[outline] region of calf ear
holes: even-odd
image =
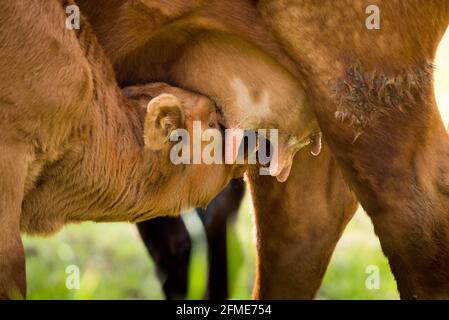
[[[144,138],[145,146],[153,150],[161,150],[169,146],[169,138],[171,133],[175,130],[184,126],[184,114],[180,100],[173,95],[169,94],[161,94],[149,102],[147,108],[147,113],[144,128]]]

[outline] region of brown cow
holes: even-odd
[[[124,96],[116,83],[112,68],[86,21],[82,21],[82,29],[77,32],[65,28],[65,12],[60,1],[29,2],[12,1],[2,5],[0,11],[0,128],[2,135],[0,146],[0,298],[25,296],[25,263],[20,231],[35,234],[49,234],[61,228],[63,224],[88,220],[99,221],[140,221],[160,215],[179,213],[183,207],[205,206],[233,177],[234,166],[220,165],[175,166],[169,159],[169,152],[173,143],[169,141],[170,133],[179,128],[184,128],[192,135],[192,121],[201,121],[202,128],[219,127],[215,106],[208,98],[163,84],[155,84],[126,88]]]
[[[137,225],[141,237],[149,253],[153,259],[164,294],[167,299],[187,299],[189,267],[190,263],[192,243],[191,238],[182,218],[178,217],[162,217],[140,222]],[[233,179],[222,192],[208,204],[207,209],[197,208],[196,211],[203,224],[207,242],[208,260],[208,278],[205,299],[216,300],[223,300],[229,298],[228,283],[228,265],[227,252],[228,224],[232,222],[236,216],[245,193],[245,185],[243,179]]]
[[[445,0],[424,1],[414,0],[401,0],[313,1],[299,0],[291,1],[263,0],[257,6],[265,21],[297,64],[301,66],[310,99],[324,134],[348,181],[371,218],[385,254],[388,258],[402,298],[449,298],[449,199],[447,189],[449,166],[449,141],[435,102],[433,83],[432,64],[437,47],[449,23],[449,2]],[[365,25],[366,9],[369,5],[377,5],[380,10],[381,30],[368,30]]]
[[[217,86],[227,84],[219,81],[219,76],[229,71],[237,74],[254,72],[262,78],[259,83],[269,82],[271,75],[257,71],[257,58],[247,62],[254,68],[247,70],[241,56],[252,57],[252,52],[233,51],[234,57],[241,63],[223,68],[218,58],[208,65],[207,72],[191,68],[193,82],[185,83],[176,70],[172,70],[180,58],[183,62],[183,68],[191,67],[185,59],[183,50],[193,44],[188,52],[194,61],[201,61],[202,54],[211,54],[205,45],[195,58],[195,49],[199,47],[192,32],[192,40],[184,35],[183,23],[172,26],[170,22],[184,19],[183,13],[191,23],[189,30],[194,29],[197,22],[199,30],[213,31],[219,27],[219,33],[225,32],[232,33],[234,38],[244,39],[259,50],[276,59],[278,68],[284,68],[301,81],[301,75],[298,69],[264,27],[256,10],[248,1],[225,1],[196,2],[192,7],[185,1],[127,1],[78,1],[82,12],[88,16],[102,45],[114,64],[120,84],[124,86],[131,84],[162,80],[211,95],[226,108],[234,108],[232,104],[223,105],[227,96],[216,96]],[[281,186],[276,183],[268,189],[259,189],[260,195],[254,198],[257,208],[267,202],[273,204],[266,207],[267,214],[257,216],[259,238],[258,243],[258,277],[256,283],[256,293],[260,285],[267,285],[267,291],[259,297],[289,297],[312,298],[318,288],[334,247],[343,230],[356,208],[354,199],[345,184],[326,147],[318,160],[310,156],[309,150],[300,151],[293,168],[293,181]],[[159,29],[162,25],[169,30],[161,33],[169,37],[155,40],[153,35],[160,36]],[[221,44],[217,41],[211,52],[217,52]],[[181,46],[177,41],[177,33],[181,33]],[[258,177],[263,181],[272,179],[264,177]],[[227,56],[225,61],[232,61],[232,57]],[[211,84],[210,77],[218,80]],[[300,259],[303,255],[308,255],[308,259]],[[258,83],[253,81],[256,91]],[[278,121],[286,115],[281,114]]]
[[[136,2],[102,1],[91,4],[80,1],[83,9],[89,16],[100,39],[117,72],[121,85],[158,80],[166,81],[214,96],[214,90],[208,91],[207,85],[208,75],[201,72],[191,76],[196,82],[176,77],[179,55],[196,44],[195,39],[205,33],[223,33],[256,46],[286,68],[303,84],[321,127],[348,181],[372,219],[383,249],[389,259],[402,298],[444,298],[449,296],[449,265],[448,186],[448,138],[437,109],[433,93],[431,64],[438,44],[449,22],[449,2],[445,0],[424,1],[412,0],[344,0],[340,1],[286,0],[243,0],[217,1],[154,1]],[[319,286],[333,249],[345,225],[354,212],[354,200],[344,184],[326,149],[317,162],[302,151],[294,163],[290,179],[283,186],[267,177],[252,176],[251,184],[258,230],[258,271],[255,290],[255,298],[312,298]],[[378,5],[381,15],[381,30],[367,29],[365,22],[368,5]],[[208,74],[221,72],[220,60],[208,68]],[[205,48],[189,55],[200,61]],[[185,41],[183,30],[187,30],[189,41]],[[254,71],[241,68],[242,73]],[[189,66],[188,61],[183,61],[182,66]]]

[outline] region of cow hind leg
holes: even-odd
[[[338,169],[326,146],[321,153],[318,157],[311,156],[309,150],[304,149],[296,155],[291,174],[287,181],[281,185],[272,177],[253,175],[250,183],[256,218],[257,236],[257,268],[256,281],[253,294],[256,299],[312,299],[318,290],[334,249],[346,225],[356,211],[357,203],[354,197],[344,182]]]
[[[24,194],[24,188],[28,162],[25,149],[20,146],[13,146],[2,143],[0,146],[0,299],[8,299],[25,298],[26,294],[26,286],[25,263],[24,250],[20,234],[20,226],[21,206]]]
[[[167,299],[186,299],[188,286],[188,271],[190,259],[191,247],[192,246],[190,236],[186,227],[181,217],[162,217],[138,223],[137,226],[143,241],[156,266],[158,276],[161,282],[164,293]]]
[[[397,282],[401,298],[412,299],[449,298],[449,139],[437,109],[433,91],[431,70],[426,63],[398,71],[385,70],[384,66],[377,66],[377,75],[364,69],[364,63],[349,68],[342,78],[349,90],[336,91],[339,102],[336,109],[327,109],[336,105],[331,102],[319,104],[318,115],[322,122],[322,127],[336,156],[362,205],[372,220],[383,250],[388,258]],[[372,84],[370,89],[362,83],[362,79]],[[336,116],[331,122],[325,118],[330,115]]]
[[[192,245],[189,233],[181,217],[162,217],[138,223],[137,226],[142,239],[149,253],[154,260],[166,299],[187,299],[188,273]],[[210,204],[206,209],[196,209],[205,227],[208,249],[209,272],[206,299],[221,300],[228,298],[227,245],[227,225],[229,218],[235,216],[238,210],[244,194],[244,183],[240,178],[231,182]]]
[[[381,29],[374,31],[365,25],[359,14],[370,5],[369,1],[332,1],[332,8],[326,2],[284,1],[259,1],[259,8],[267,24],[271,26],[286,49],[303,71],[305,85],[308,89],[308,97],[327,142],[349,185],[372,220],[383,250],[388,258],[402,298],[449,298],[449,195],[447,186],[449,182],[449,139],[436,106],[432,81],[433,61],[437,47],[448,25],[449,19],[449,1],[407,1],[408,10],[405,14],[400,1],[378,1],[382,19]],[[329,17],[324,24],[318,18],[328,12]]]

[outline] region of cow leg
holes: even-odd
[[[449,298],[449,140],[438,111],[434,96],[432,63],[438,45],[449,23],[449,3],[444,0],[425,2],[414,0],[407,1],[407,11],[401,1],[377,0],[381,23],[374,32],[366,23],[363,14],[372,4],[369,0],[321,2],[276,0],[262,0],[259,4],[264,19],[287,49],[291,57],[301,66],[310,101],[324,135],[348,182],[372,220],[383,250],[388,258],[402,298]],[[326,22],[319,19],[326,14]]]
[[[20,234],[20,224],[21,206],[24,194],[25,178],[28,164],[26,154],[23,148],[19,147],[2,144],[0,147],[0,299],[26,298],[26,286],[25,263],[24,250]]]
[[[343,117],[327,123],[325,131],[350,183],[363,206],[373,221],[375,232],[379,236],[382,248],[388,258],[402,299],[420,299],[449,298],[449,140],[437,108],[433,94],[432,75],[425,64],[414,71],[402,71],[390,77],[387,92],[382,92],[375,108],[378,119],[372,119],[372,123],[364,125],[360,132],[356,132],[357,127],[350,127]],[[339,108],[349,116],[353,106],[346,101]],[[352,87],[353,77],[359,77],[348,71],[347,80]],[[369,79],[368,74],[358,69],[358,74]],[[362,106],[368,102],[358,96],[359,102]],[[379,65],[378,70],[385,67]]]
[[[162,217],[138,223],[137,227],[144,243],[149,253],[153,258],[167,299],[186,298],[187,294],[188,276],[191,248],[191,239],[183,221],[180,217]],[[228,298],[227,281],[227,251],[226,244],[228,219],[236,214],[244,194],[244,184],[242,180],[233,180],[210,204],[206,209],[196,209],[204,225],[208,244],[209,278],[206,299],[221,300]]]
[[[231,180],[229,185],[208,205],[207,209],[197,209],[199,215],[203,223],[205,228],[208,245],[209,277],[206,298],[213,300],[223,300],[228,298],[228,280],[227,257],[227,225],[231,217],[235,217],[239,209],[242,198],[243,199],[245,187],[242,179]]]
[[[314,157],[309,154],[309,150],[302,150],[297,154],[291,174],[287,181],[283,184],[278,183],[275,179],[265,176],[252,175],[250,185],[255,211],[257,231],[257,268],[256,281],[253,296],[259,299],[310,299],[314,297],[320,285],[333,251],[346,225],[353,215],[357,207],[355,199],[344,182],[338,169],[326,146],[318,157]]]
[[[326,82],[316,80],[324,77],[320,71],[308,78],[314,108],[325,136],[346,177],[362,205],[372,219],[376,233],[379,237],[383,251],[387,256],[396,279],[401,297],[407,299],[449,298],[449,140],[435,101],[432,79],[431,52],[424,56],[413,57],[414,63],[398,59],[390,60],[386,54],[394,54],[386,50],[372,52],[376,56],[352,57],[352,63],[340,61],[340,66],[347,65],[343,70],[338,67],[336,74],[328,75]],[[392,61],[402,64],[392,66]],[[332,63],[338,60],[335,56]],[[328,68],[332,67],[329,60]]]
[[[362,205],[373,221],[375,232],[379,236],[382,248],[388,258],[397,282],[401,298],[418,299],[449,298],[449,140],[437,108],[433,94],[432,74],[426,65],[421,65],[415,70],[405,70],[397,72],[385,70],[385,74],[392,74],[387,78],[371,78],[373,74],[365,71],[359,66],[349,70],[344,77],[347,86],[356,86],[338,94],[344,95],[336,110],[322,112],[323,101],[317,108],[325,134],[329,139],[332,149],[343,169],[346,176]],[[362,78],[373,83],[373,92],[377,92],[379,98],[367,100],[357,93],[365,90],[363,86],[359,87]],[[363,117],[369,121],[362,126],[351,126],[348,122],[348,117],[358,116],[357,112],[365,113]],[[346,95],[352,95],[357,104],[353,104]],[[381,86],[386,86],[380,93],[374,82]],[[331,122],[328,117],[331,114],[337,115]],[[336,105],[329,102],[323,105],[330,107]],[[377,70],[385,69],[385,66],[378,66]],[[358,111],[356,105],[364,107]],[[366,105],[373,103],[373,109]]]
[[[188,279],[188,271],[190,259],[191,245],[191,239],[183,221],[180,217],[162,217],[138,223],[137,226],[143,241],[149,253],[153,258],[156,265],[158,276],[162,284],[164,293],[167,299],[183,299],[187,298]]]

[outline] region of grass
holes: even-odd
[[[27,259],[28,299],[157,299],[162,297],[160,285],[155,276],[154,266],[148,256],[134,226],[126,224],[103,224],[85,223],[80,225],[68,226],[56,236],[49,238],[32,238],[26,237],[24,241]],[[80,271],[80,290],[70,290],[66,288],[66,267],[76,265]]]
[[[134,226],[129,224],[103,224],[86,223],[79,225],[71,225],[55,236],[48,238],[37,238],[25,237],[29,294],[29,299],[163,299],[161,288],[156,276],[154,266],[143,245]],[[335,252],[318,298],[323,299],[393,299],[398,297],[394,280],[389,270],[388,264],[381,252],[378,241],[374,234],[369,220],[363,212],[359,212],[354,220],[350,223]],[[254,279],[255,261],[255,249],[249,204],[246,199],[236,220],[231,226],[228,241],[229,247],[230,293],[232,299],[250,299]],[[207,272],[206,265],[207,259],[204,233],[201,224],[195,214],[190,213],[184,218],[192,236],[194,245],[190,268],[189,299],[201,299],[204,294]],[[367,276],[365,270],[368,265],[377,265],[380,271],[380,288],[376,290],[367,290],[365,283]],[[65,283],[70,276],[66,271],[69,266],[78,266],[80,276],[79,289],[68,290]]]
[[[332,258],[329,269],[325,276],[322,287],[319,293],[319,298],[328,299],[399,299],[394,278],[390,271],[387,260],[381,251],[379,240],[375,235],[371,222],[365,213],[360,209],[356,214],[355,218],[350,222],[343,236],[339,242]],[[378,268],[379,272],[379,289],[370,289],[366,286],[366,282],[371,273],[370,266],[374,266]]]

